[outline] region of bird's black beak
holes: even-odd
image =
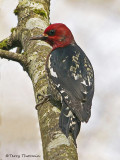
[[[43,34],[41,35],[35,36],[30,38],[30,40],[43,40],[43,41],[47,40],[48,36],[47,34]]]

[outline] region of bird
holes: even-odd
[[[61,130],[66,136],[68,139],[69,134],[72,134],[75,146],[76,144],[76,139],[80,131],[81,126],[81,122],[85,122],[87,123],[91,115],[91,111],[92,101],[94,93],[94,71],[92,65],[90,61],[84,52],[77,44],[72,33],[68,27],[65,24],[61,23],[53,23],[55,24],[51,24],[45,29],[43,34],[31,37],[31,40],[41,40],[46,42],[52,46],[52,50],[48,55],[46,59],[46,68],[47,74],[51,83],[50,84],[54,86],[60,95],[61,99],[62,107],[59,119],[59,126]]]

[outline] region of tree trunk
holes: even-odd
[[[19,0],[19,3],[17,7],[14,12],[18,17],[18,23],[17,27],[12,29],[10,37],[9,37],[4,40],[0,42],[0,57],[8,59],[19,62],[23,67],[28,74],[32,81],[36,102],[37,105],[42,101],[44,96],[48,94],[48,81],[45,69],[45,64],[46,58],[50,51],[51,51],[51,47],[46,43],[42,41],[30,41],[30,37],[43,33],[44,29],[49,25],[49,14],[50,0]],[[74,145],[72,137],[66,138],[64,134],[61,131],[59,127],[59,120],[60,108],[59,110],[61,104],[56,101],[49,100],[38,106],[38,115],[40,127],[42,141],[44,160],[76,160],[78,159],[75,145]],[[9,50],[14,47],[18,47],[17,49],[17,53],[10,52],[5,50]]]

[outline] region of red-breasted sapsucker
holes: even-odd
[[[66,25],[59,23],[54,23],[56,24],[52,24],[45,29],[44,34],[39,36],[34,37],[30,38],[36,40],[41,40],[45,41],[50,44],[53,48],[50,54],[48,55],[46,64],[46,68],[48,75],[49,78],[52,82],[58,91],[61,96],[62,109],[61,112],[59,120],[59,125],[63,133],[68,137],[70,132],[71,132],[76,145],[76,139],[78,134],[80,130],[81,122],[88,122],[89,119],[91,114],[91,110],[92,100],[94,92],[94,72],[91,64],[88,58],[83,51],[76,43],[72,34],[68,27],[66,27]]]

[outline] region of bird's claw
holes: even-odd
[[[49,101],[51,95],[50,94],[48,95],[44,95],[40,94],[36,97],[41,96],[43,98],[39,101],[42,101],[36,105],[35,108],[37,111],[39,107],[44,104],[44,103]]]

